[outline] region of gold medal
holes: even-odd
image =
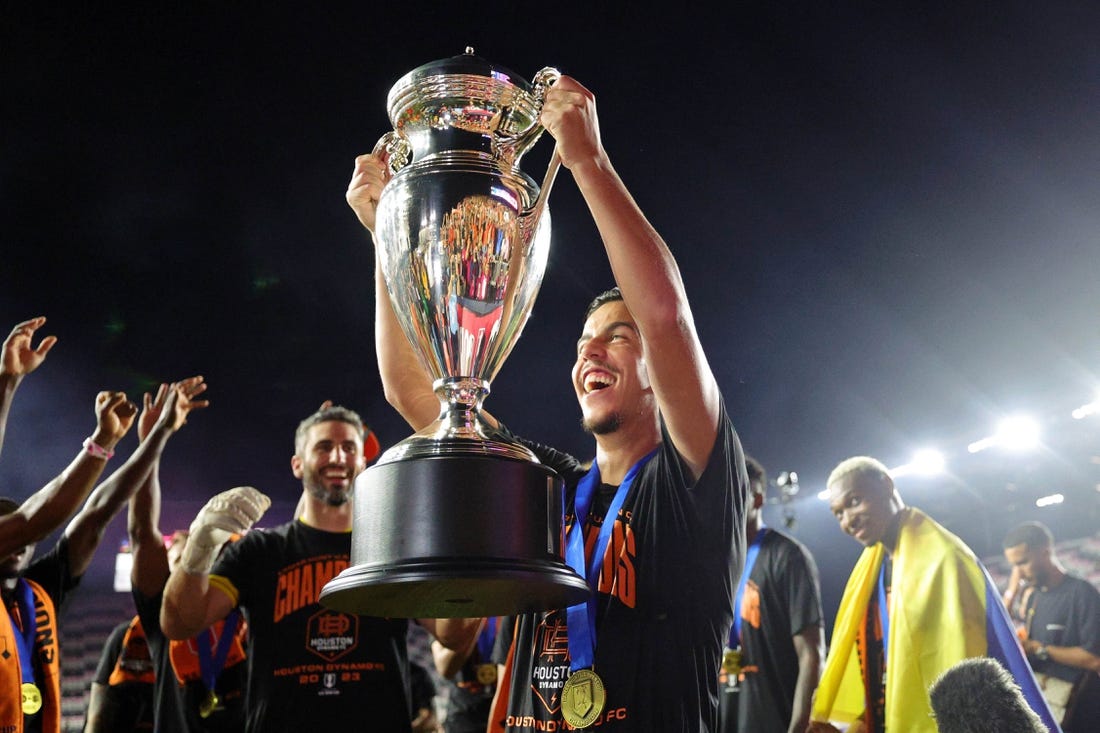
[[[42,699],[41,692],[34,683],[24,682],[21,687],[22,712],[27,715],[32,715],[38,712],[42,707]]]
[[[207,694],[199,706],[199,716],[204,719],[209,717],[215,710],[219,709],[220,701],[214,690],[210,689]]]
[[[562,714],[566,722],[574,728],[585,728],[595,722],[602,712],[606,703],[606,695],[603,683],[599,676],[591,669],[582,669],[571,674],[564,684],[561,694],[561,704]]]
[[[477,681],[483,685],[491,685],[497,681],[497,669],[495,664],[481,664],[476,666],[476,673]]]
[[[726,648],[723,653],[721,668],[726,674],[735,677],[739,675],[742,669],[742,654],[739,648],[735,649]]]

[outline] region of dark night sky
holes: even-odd
[[[187,523],[208,495],[238,484],[254,484],[277,499],[270,521],[288,517],[299,490],[288,469],[293,426],[325,398],[357,408],[388,445],[409,431],[382,399],[373,356],[371,250],[343,196],[354,158],[386,131],[385,93],[405,71],[474,46],[480,55],[528,77],[553,64],[596,92],[605,144],[622,176],[680,261],[702,338],[745,446],[771,470],[801,473],[797,534],[817,552],[826,582],[845,575],[858,548],[841,535],[815,495],[835,462],[865,452],[895,466],[928,443],[948,453],[949,476],[898,481],[903,494],[957,531],[983,554],[998,551],[1001,532],[1018,519],[1042,516],[1060,537],[1079,536],[1097,527],[1096,422],[1069,420],[1068,411],[1094,398],[1100,366],[1095,279],[1100,268],[1100,7],[1088,2],[985,5],[756,3],[705,16],[589,3],[582,15],[561,5],[541,11],[459,3],[463,12],[376,3],[341,12],[199,3],[181,9],[69,10],[5,3],[0,14],[0,237],[0,312],[4,327],[42,313],[61,342],[17,395],[0,472],[3,493],[24,497],[58,472],[93,426],[92,399],[98,388],[124,388],[135,398],[158,381],[203,373],[213,405],[172,440],[165,455],[166,528]],[[545,285],[520,343],[497,379],[487,406],[519,433],[589,455],[567,377],[584,304],[611,281],[597,236],[573,182],[563,173],[550,199],[555,230]],[[1046,423],[1046,447],[1028,456],[967,455],[964,447],[1013,410],[1029,410]],[[546,137],[523,159],[523,169],[539,181],[553,145]],[[1056,489],[1068,496],[1063,508],[1039,514],[1032,499]],[[107,536],[112,545],[125,534],[120,522]]]

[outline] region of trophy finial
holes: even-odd
[[[471,46],[466,46],[465,48],[465,52],[463,52],[467,55],[474,55],[475,52],[473,47]]]

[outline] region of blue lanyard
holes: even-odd
[[[14,634],[20,663],[22,682],[34,684],[35,680],[33,658],[32,654],[37,630],[33,590],[25,580],[21,578],[17,581],[16,597],[23,629]]]
[[[213,658],[211,654],[211,643],[213,639],[213,631],[210,627],[199,633],[195,640],[198,651],[201,677],[205,687],[209,691],[214,691],[217,678],[224,667],[229,648],[235,635],[240,613],[235,608],[225,619]]]
[[[567,608],[567,632],[571,671],[592,667],[596,642],[596,588],[615,519],[623,504],[633,479],[657,452],[659,446],[634,464],[618,488],[607,510],[590,559],[585,563],[584,540],[584,527],[595,490],[600,484],[600,475],[598,465],[594,460],[591,470],[578,483],[574,504],[574,521],[567,534],[565,559],[569,566],[587,580],[590,589],[589,600]]]
[[[884,561],[880,569],[877,591],[879,616],[879,619],[882,631],[883,661],[885,666],[887,655],[889,632],[889,615],[886,591],[885,586],[885,576],[886,566]]]
[[[499,622],[499,617],[493,617],[487,619],[484,627],[478,636],[476,644],[479,657],[478,661],[483,663],[491,661],[490,660]]]
[[[761,524],[752,542],[747,549],[744,567],[734,600],[734,620],[729,637],[728,644],[729,648],[735,649],[740,646],[741,631],[743,618],[741,612],[741,608],[745,589],[758,555],[762,542],[767,531],[765,526]]]

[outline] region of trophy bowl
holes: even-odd
[[[480,411],[491,382],[518,339],[540,288],[550,246],[550,216],[545,202],[560,160],[554,155],[541,187],[517,166],[521,157],[543,132],[538,120],[545,91],[560,75],[551,68],[542,69],[530,84],[507,69],[489,64],[468,49],[465,54],[429,63],[406,74],[390,90],[387,107],[394,129],[379,141],[394,174],[379,196],[375,232],[377,253],[395,316],[428,374],[442,406],[438,420],[391,448],[355,481],[351,565],[322,588],[320,602],[336,610],[373,616],[442,618],[504,615],[571,606],[588,598],[589,585],[564,563],[563,480],[525,447],[485,422]]]

